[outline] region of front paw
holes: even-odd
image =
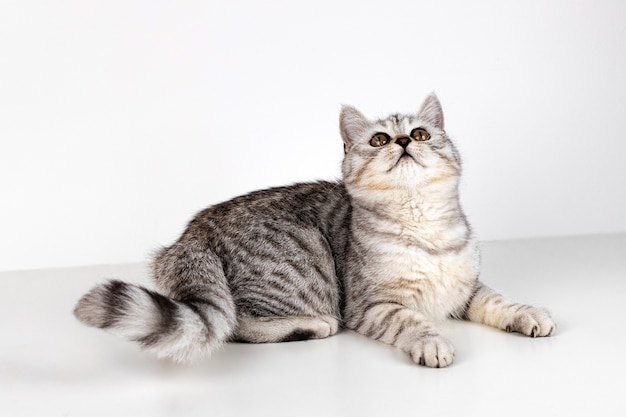
[[[552,336],[556,330],[556,324],[549,313],[546,309],[529,306],[524,306],[511,316],[512,317],[504,322],[503,329],[508,332],[518,332],[531,337],[539,337]]]
[[[425,336],[417,340],[411,349],[410,354],[414,362],[420,365],[437,368],[441,368],[446,367],[453,362],[455,355],[454,346],[446,339],[438,335],[433,335],[431,336]]]

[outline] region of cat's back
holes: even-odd
[[[343,182],[317,181],[278,187],[255,191],[209,207],[199,212],[189,223],[180,240],[196,239],[206,242],[214,241],[227,235],[242,237],[251,233],[258,233],[260,229],[294,227],[317,228],[327,237],[332,237],[344,223],[349,211],[349,199]]]

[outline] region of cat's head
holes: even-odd
[[[384,119],[375,121],[368,120],[357,110],[350,106],[343,106],[340,117],[340,129],[344,144],[345,155],[342,167],[344,180],[352,195],[357,194],[388,191],[396,193],[424,189],[429,186],[456,188],[461,171],[461,162],[458,152],[444,131],[444,119],[441,106],[436,96],[432,93],[426,99],[417,113],[404,115],[394,114]]]

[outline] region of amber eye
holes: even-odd
[[[372,137],[370,141],[370,145],[373,147],[380,147],[385,145],[388,144],[391,140],[390,136],[387,134],[382,132],[378,132],[380,133],[377,133]]]
[[[411,131],[410,137],[411,136],[414,140],[421,141],[426,141],[430,139],[430,135],[425,129],[421,128],[416,128]]]

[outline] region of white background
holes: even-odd
[[[435,90],[445,108],[447,132],[454,138],[466,162],[462,194],[467,213],[482,240],[626,231],[625,146],[626,110],[626,2],[620,1],[356,1],[137,1],[0,1],[0,270],[142,261],[158,245],[172,243],[196,210],[250,190],[300,181],[338,178],[342,149],[337,127],[340,103],[352,104],[371,117],[417,110],[425,94]]]

